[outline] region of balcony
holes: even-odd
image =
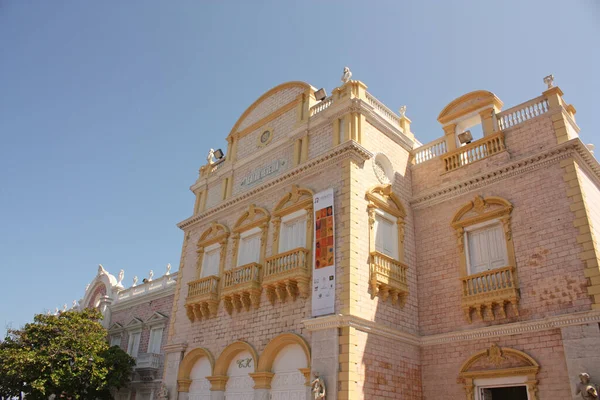
[[[484,310],[487,309],[489,317],[493,321],[496,317],[493,310],[497,304],[501,319],[506,317],[506,311],[505,306],[510,303],[514,312],[518,316],[517,304],[518,306],[519,295],[515,277],[515,268],[511,266],[501,268],[467,276],[461,278],[463,290],[462,299],[462,306],[468,321],[472,322],[471,315],[471,311],[475,310],[480,318],[484,321]]]
[[[262,266],[256,263],[251,263],[224,272],[223,277],[222,298],[227,311],[230,315],[234,309],[239,312],[244,308],[248,312],[251,306],[257,309],[260,304],[260,297],[262,290],[260,282],[260,270]]]
[[[272,256],[266,259],[266,268],[264,272],[263,283],[262,285],[265,289],[269,300],[272,306],[278,298],[283,304],[288,296],[295,301],[297,297],[307,298],[310,290],[310,278],[311,274],[309,261],[310,253],[308,249],[304,248],[297,248],[292,250]]]
[[[482,160],[490,156],[506,150],[503,131],[494,134],[486,136],[481,139],[475,141],[450,152],[446,153],[442,156],[446,172],[449,172],[474,162]]]
[[[156,379],[161,369],[163,355],[154,353],[141,353],[137,356],[136,361],[135,372],[140,376],[141,381],[150,381]]]
[[[197,280],[188,283],[188,296],[185,305],[187,315],[191,322],[198,321],[216,316],[217,312],[219,299],[218,294],[218,289],[219,277],[215,276],[209,276],[204,278]]]
[[[403,306],[409,291],[406,276],[407,266],[399,261],[378,252],[371,252],[370,275],[370,285],[372,298],[379,295],[384,302],[391,298],[393,304],[399,304]]]

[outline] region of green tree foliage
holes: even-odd
[[[123,387],[130,379],[135,360],[116,346],[109,347],[106,337],[107,333],[100,323],[101,315],[96,309],[86,309],[82,311],[66,311],[56,315],[35,315],[33,323],[26,324],[22,329],[9,330],[6,339],[0,342],[0,397],[19,397],[22,392],[30,400],[47,400],[49,396],[54,395],[59,398],[82,400],[103,399],[112,399],[111,391]]]

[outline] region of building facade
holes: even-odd
[[[442,137],[423,146],[415,137],[403,107],[398,116],[374,97],[362,82],[347,80],[327,98],[304,82],[289,82],[273,88],[256,100],[238,119],[227,138],[227,153],[211,151],[191,189],[196,198],[192,216],[178,224],[185,236],[169,325],[164,378],[171,400],[292,399],[316,398],[310,383],[319,377],[325,383],[326,399],[573,399],[578,373],[585,371],[600,380],[600,271],[598,265],[600,230],[600,165],[579,138],[574,110],[549,76],[546,90],[539,96],[502,112],[503,102],[490,91],[473,91],[450,102],[439,115]],[[481,137],[471,138],[470,128],[481,125]]]
[[[83,298],[79,302],[79,307],[84,308],[91,307],[100,309],[104,317],[102,322],[109,334],[108,340],[111,346],[119,346],[136,360],[132,380],[127,388],[122,389],[117,395],[118,400],[152,400],[159,397],[164,367],[164,354],[163,347],[166,341],[178,272],[171,273],[169,264],[164,275],[155,280],[153,270],[148,277],[138,284],[138,278],[134,277],[132,286],[128,288],[123,287],[124,272],[122,269],[117,278],[108,272],[100,264],[97,274],[87,287]]]

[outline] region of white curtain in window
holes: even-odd
[[[163,333],[163,329],[162,327],[158,327],[156,328],[152,328],[150,332],[150,338],[148,348],[148,353],[152,353],[159,354],[160,352],[162,337]]]
[[[128,348],[127,353],[131,356],[135,358],[138,354],[140,340],[141,332],[134,332],[136,333],[132,333],[129,335]]]
[[[210,250],[205,250],[204,257],[202,263],[202,272],[201,276],[202,278],[213,275],[219,275],[220,253],[220,246],[218,246]]]
[[[260,261],[259,260],[260,244],[260,239],[261,233],[260,232],[241,238],[240,241],[238,253],[238,261],[237,266],[240,266]]]
[[[470,274],[474,274],[493,269],[504,267],[508,265],[506,246],[503,229],[499,223],[494,225],[488,226],[473,231],[467,232],[467,240]]]
[[[375,221],[375,236],[376,251],[395,259],[398,257],[397,251],[398,237],[397,238],[398,231],[395,222],[380,214],[376,214]]]
[[[283,222],[281,228],[280,234],[279,251],[282,253],[297,248],[306,247],[306,217],[302,215],[302,217]]]

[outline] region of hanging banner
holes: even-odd
[[[328,189],[314,195],[313,204],[314,215],[313,264],[312,309],[312,317],[334,313],[335,301],[335,242],[334,219],[334,198],[333,189]]]

